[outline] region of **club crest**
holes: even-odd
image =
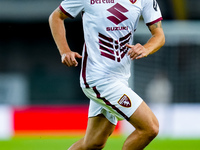
[[[131,102],[129,98],[125,93],[120,99],[118,102],[121,106],[126,107],[131,107]]]
[[[133,5],[137,0],[130,0],[130,1]]]

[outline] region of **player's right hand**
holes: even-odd
[[[82,58],[82,56],[76,52],[69,51],[71,52],[67,52],[63,54],[62,53],[61,59],[62,63],[68,66],[69,67],[73,67],[74,65],[74,67],[78,66],[78,62],[77,62],[76,58]]]

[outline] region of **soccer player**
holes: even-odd
[[[128,79],[130,76],[130,66],[132,60],[138,61],[142,58],[154,53],[162,47],[165,42],[165,38],[161,24],[162,16],[158,4],[155,0],[63,0],[60,5],[49,17],[49,23],[53,37],[61,55],[62,63],[70,67],[78,65],[77,59],[82,58],[82,67],[80,77],[80,83],[83,91],[90,100],[88,123],[85,136],[70,147],[69,150],[98,150],[103,149],[109,136],[111,135],[118,121],[125,119],[136,128],[127,138],[122,148],[124,150],[142,150],[155,138],[159,130],[159,124],[157,119],[153,113],[143,100],[128,86]],[[82,15],[85,43],[83,49],[82,56],[69,48],[66,38],[64,20],[67,18],[73,18],[77,16],[82,11]],[[152,36],[143,46],[139,43],[135,44],[132,43],[135,30],[136,30],[141,14],[152,35]],[[80,33],[76,33],[76,29],[73,29],[77,37]]]

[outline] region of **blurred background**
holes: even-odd
[[[28,106],[71,105],[88,105],[88,100],[83,93],[79,85],[80,61],[78,67],[74,68],[69,68],[61,64],[60,56],[52,37],[50,31],[48,23],[48,18],[51,12],[60,4],[61,0],[0,0],[0,106],[11,106],[14,108],[22,106]],[[133,77],[130,84],[139,95],[149,104],[164,104],[171,105],[166,111],[173,108],[181,106],[180,108],[187,107],[183,110],[191,111],[191,115],[198,114],[195,110],[199,111],[200,95],[200,28],[200,0],[157,0],[160,6],[164,20],[163,23],[163,28],[166,35],[166,44],[157,53],[140,60],[134,61],[133,72]],[[84,41],[83,36],[81,17],[79,16],[75,19],[70,19],[66,21],[66,31],[69,44],[72,50],[81,53]],[[150,34],[141,17],[141,21],[135,34],[135,41],[144,44],[150,36]],[[156,107],[154,112],[157,112],[161,107]],[[167,107],[162,108],[162,112]]]

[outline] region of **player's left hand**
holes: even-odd
[[[140,44],[138,42],[136,45],[132,45],[126,44],[127,47],[131,49],[128,51],[128,55],[130,56],[131,60],[138,59],[145,57],[147,57],[148,53],[149,54],[146,48]]]

